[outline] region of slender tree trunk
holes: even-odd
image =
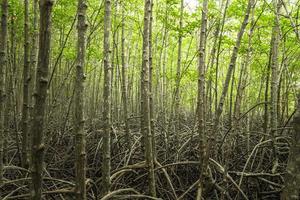
[[[122,51],[121,49],[122,55],[121,54],[122,60],[122,72],[121,70],[122,76],[122,93],[123,113],[123,119],[125,127],[125,132],[127,144],[127,149],[130,150],[131,148],[131,139],[129,126],[128,117],[128,110],[127,103],[128,105],[127,97],[128,99],[127,88],[127,67],[128,69],[126,58],[126,52],[125,45],[126,47],[125,41],[126,43],[125,36],[125,2],[123,2],[122,15],[122,38],[121,45]]]
[[[148,168],[149,176],[149,195],[156,197],[155,177],[154,168],[154,163],[152,139],[151,130],[150,113],[149,92],[150,94],[149,85],[149,27],[151,15],[151,0],[145,0],[144,15],[143,43],[143,47],[141,77],[141,130],[144,140],[146,164]]]
[[[115,0],[114,11],[114,16],[113,23],[111,24],[116,24],[114,30],[112,31],[113,35],[113,40],[112,61],[112,69],[113,67],[112,76],[111,86],[112,94],[112,123],[116,122],[119,123],[120,119],[120,91],[120,84],[119,84],[121,81],[120,77],[121,73],[120,71],[119,52],[119,35],[120,37],[119,25],[117,25],[117,20],[119,8],[119,2]]]
[[[210,55],[209,64],[208,62],[207,68],[210,64],[211,69],[213,69],[216,61],[216,53],[219,39],[221,39],[221,35],[220,38],[219,38],[221,26],[221,18],[219,18],[217,22],[216,28],[214,34],[214,40]],[[209,107],[208,112],[208,120],[210,121],[212,118],[212,103],[213,105],[212,98],[212,90],[213,86],[212,87],[213,81],[213,77],[211,76],[210,75],[208,83],[208,87],[207,91],[209,91],[208,104],[207,106]],[[217,67],[216,65],[215,79],[216,83],[213,85],[217,88],[215,89],[217,90],[218,83],[217,85],[218,76],[217,71]],[[215,99],[215,103],[217,106],[217,91],[214,92],[216,97]],[[221,6],[221,10],[222,12],[222,8],[223,6]],[[223,5],[223,1],[222,4]]]
[[[278,73],[279,65],[278,61],[279,53],[280,31],[279,22],[279,14],[281,5],[280,0],[273,0],[273,6],[275,11],[274,26],[273,24],[272,36],[273,44],[271,47],[272,52],[271,53],[271,101],[270,112],[271,118],[270,120],[271,136],[273,148],[273,152],[274,160],[272,172],[275,172],[278,166],[278,160],[276,148],[275,143],[275,138],[277,134],[278,120],[278,114],[277,110],[278,106]]]
[[[4,139],[3,135],[4,131],[4,112],[5,92],[5,70],[7,62],[6,52],[7,46],[7,27],[8,7],[8,1],[6,0],[2,0],[1,5],[1,32],[0,39],[0,185],[2,185],[3,181],[3,149]]]
[[[86,200],[86,186],[85,182],[86,178],[86,140],[84,128],[84,121],[85,123],[84,114],[84,94],[85,86],[84,88],[85,76],[84,71],[85,64],[86,42],[86,32],[87,28],[86,19],[86,13],[87,7],[86,0],[78,0],[77,28],[78,30],[77,53],[75,84],[74,82],[75,92],[74,105],[75,109],[74,120],[75,145],[75,155],[76,159],[75,163],[76,171],[75,175],[76,179],[75,195],[77,200]]]
[[[4,165],[8,165],[8,160],[9,162],[8,155],[9,150],[8,148],[9,138],[11,130],[13,130],[10,123],[12,122],[13,110],[12,101],[13,103],[13,86],[12,82],[13,78],[13,73],[11,65],[9,64],[10,60],[8,55],[10,55],[9,49],[9,45],[7,45],[7,59],[5,77],[5,90],[6,98],[5,96],[4,115],[4,120],[3,145],[3,161]]]
[[[29,68],[30,73],[29,78],[30,78],[29,85],[29,92],[28,90],[29,95],[28,100],[29,112],[28,131],[30,128],[33,116],[34,98],[35,85],[36,73],[37,61],[38,41],[39,34],[38,29],[38,0],[34,0],[33,5],[33,24],[32,22],[33,32],[31,37],[32,47],[31,45],[30,58],[30,70]],[[31,157],[32,135],[29,131],[28,135],[28,144],[27,146],[29,155],[27,155],[29,160],[29,165],[31,162]]]
[[[118,8],[118,1],[111,1],[111,4],[113,4],[113,14],[111,18],[111,29],[112,39],[111,60],[110,62],[112,70],[111,71],[111,79],[110,84],[111,84],[110,88],[111,92],[111,105],[110,116],[111,114],[112,123],[113,123],[118,120],[116,120],[117,112],[116,107],[117,109],[116,101],[117,103],[117,95],[114,90],[116,88],[116,84],[114,88],[114,79],[116,79],[117,75],[117,67],[114,67],[118,65],[117,64],[115,60],[117,48],[115,44],[116,44],[116,40],[118,39],[118,25],[116,25]]]
[[[154,160],[155,158],[156,150],[155,139],[154,118],[154,111],[153,84],[153,66],[152,39],[152,33],[153,15],[152,13],[153,9],[153,0],[151,0],[151,6],[149,28],[149,99],[150,125],[152,145]]]
[[[227,11],[229,4],[229,0],[226,0],[225,5],[224,11],[223,13],[221,25],[220,30],[218,45],[217,49],[216,58],[216,64],[215,81],[215,112],[217,112],[218,106],[218,93],[219,71],[219,60],[221,52],[221,47],[223,39],[223,33],[225,22]]]
[[[238,33],[237,37],[232,53],[231,57],[230,62],[226,76],[225,82],[224,82],[221,96],[219,102],[218,107],[216,111],[214,127],[215,131],[214,131],[215,133],[218,129],[219,124],[220,122],[220,118],[223,111],[224,102],[227,95],[228,90],[230,81],[232,76],[233,71],[235,67],[239,49],[243,35],[245,31],[246,25],[247,27],[249,17],[253,2],[253,0],[248,0],[248,3],[246,11],[243,22]]]
[[[47,90],[48,80],[48,76],[50,56],[51,30],[51,24],[53,0],[40,0],[40,20],[39,43],[38,63],[35,83],[36,87],[35,98],[35,103],[33,111],[33,116],[31,128],[32,138],[32,156],[31,173],[32,183],[31,200],[40,200],[42,196],[42,176],[44,155],[44,151],[45,147],[43,137],[44,120],[46,107]]]
[[[166,93],[167,87],[166,68],[167,56],[167,49],[168,31],[167,26],[165,23],[164,27],[163,40],[161,53],[162,55],[162,75],[161,92],[161,96],[160,98],[161,104],[162,122],[163,126],[168,126],[167,124],[166,115],[167,117],[166,110],[167,110],[166,107],[167,97]],[[170,136],[169,131],[165,131],[165,156],[166,160],[169,152],[169,146]],[[165,14],[164,18],[166,24],[168,22],[168,4],[166,0],[165,9]]]
[[[16,54],[16,48],[15,41],[16,37],[15,30],[15,20],[14,18],[10,18],[10,49],[9,54],[7,58],[9,57],[12,70],[12,74],[11,85],[12,90],[13,106],[13,116],[14,132],[15,140],[17,148],[17,154],[19,162],[20,164],[21,162],[21,151],[18,126],[17,117],[18,110],[18,106],[17,89],[17,73]]]
[[[29,154],[28,138],[29,131],[28,133],[29,115],[29,96],[30,98],[29,89],[29,85],[31,80],[30,77],[30,70],[29,49],[29,4],[28,0],[24,0],[24,10],[25,8],[24,15],[24,58],[23,79],[23,97],[22,118],[22,166],[27,168],[28,167],[29,159]]]
[[[269,59],[266,71],[265,84],[265,93],[264,98],[265,102],[268,102],[269,100],[269,88],[270,76],[271,64],[272,50],[270,47],[269,55]],[[269,104],[265,104],[264,107],[264,123],[263,125],[264,133],[267,134],[269,123],[269,113],[270,115],[269,108]],[[273,46],[273,36],[271,39],[270,46]]]
[[[102,196],[106,195],[110,191],[110,187],[111,181],[110,182],[111,160],[110,134],[111,132],[111,97],[112,89],[111,91],[112,75],[112,70],[110,62],[110,41],[111,19],[111,0],[105,0],[104,29],[104,79],[103,102],[103,118],[104,122],[103,145],[103,149],[102,172]]]
[[[34,93],[35,87],[34,83],[36,72],[37,59],[38,41],[39,34],[38,31],[38,0],[34,0],[33,7],[33,23],[32,25],[33,29],[33,33],[31,38],[32,40],[32,46],[30,54],[30,79],[29,92],[30,98],[29,96],[30,112],[30,120],[32,119],[33,113],[33,109]],[[30,138],[29,141],[30,143]]]
[[[239,136],[240,130],[241,127],[239,121],[239,119],[241,115],[241,106],[247,83],[249,67],[251,59],[252,51],[252,38],[255,26],[254,15],[255,15],[254,10],[255,12],[254,5],[251,14],[251,20],[250,29],[248,35],[248,44],[246,56],[244,63],[242,64],[239,76],[238,85],[237,87],[236,98],[234,106],[234,111],[233,118],[234,116],[233,128],[236,134],[235,135],[238,140]],[[247,132],[247,149],[249,153],[250,143],[249,145],[250,139],[250,134],[251,133]],[[240,141],[236,142],[239,143],[239,142]]]
[[[93,121],[96,115],[96,109],[95,109],[97,104],[96,91],[96,85],[100,85],[98,84],[96,84],[97,76],[97,68],[95,68],[93,73],[90,77],[91,81],[91,85],[93,86],[89,87],[91,91],[89,103],[90,104],[89,117],[91,121],[92,125],[93,123]]]
[[[235,78],[236,70],[234,67],[231,81],[230,91],[229,98],[229,106],[228,119],[228,123],[229,127],[232,126],[232,121],[233,105],[233,94],[235,83]]]
[[[206,178],[209,177],[208,169],[208,163],[209,155],[207,151],[206,128],[205,124],[206,120],[206,115],[205,92],[205,70],[206,64],[205,66],[206,56],[206,40],[207,24],[208,4],[208,0],[204,0],[203,3],[202,9],[201,28],[199,44],[198,73],[198,96],[197,107],[198,129],[199,139],[200,157],[201,162],[200,167],[200,181],[198,187],[197,196],[197,200],[201,200],[203,193],[203,189],[205,182]]]
[[[252,51],[251,52],[252,44],[252,38],[254,30],[254,8],[252,9],[251,20],[251,25],[248,36],[248,43],[247,52],[246,56],[245,61],[242,65],[239,76],[238,84],[237,89],[236,98],[234,108],[234,126],[239,129],[238,119],[240,118],[241,110],[241,105],[243,98],[244,92],[246,87],[247,79],[246,79],[248,68],[250,64],[251,55]]]
[[[163,54],[162,73],[162,97],[161,95],[162,101],[162,111],[164,119],[164,124],[167,124],[167,109],[168,111],[167,104],[168,100],[167,89],[168,89],[167,70],[168,55],[167,50],[168,52],[166,45],[165,46]],[[166,41],[168,37],[166,34]]]
[[[175,139],[174,144],[176,145],[175,149],[177,149],[177,148],[179,141],[178,131],[180,122],[179,119],[180,96],[180,85],[181,73],[181,69],[182,49],[182,36],[183,20],[184,2],[185,1],[181,0],[180,9],[179,29],[178,44],[177,63],[176,73],[175,84],[174,99],[173,104],[174,108],[173,113],[173,119],[174,127]]]

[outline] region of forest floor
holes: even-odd
[[[289,150],[287,140],[292,131],[286,126],[277,138],[278,156],[278,163],[274,164],[270,139],[260,131],[260,123],[251,123],[250,133],[242,132],[246,130],[233,131],[224,127],[223,134],[218,134],[218,137],[211,137],[209,141],[211,146],[209,166],[210,177],[206,182],[205,196],[209,199],[279,199],[283,184]],[[165,200],[194,199],[199,181],[200,150],[198,144],[198,137],[190,119],[181,121],[178,141],[175,141],[175,134],[171,131],[172,127],[157,123],[155,127],[156,154],[155,165],[157,196]],[[134,126],[139,123],[134,121],[131,125],[131,132],[133,143],[131,150],[127,150],[124,131],[114,128],[111,141],[112,157],[111,162],[112,170],[111,181],[112,179],[111,191],[120,191],[121,195],[115,195],[113,199],[149,199],[142,196],[147,190],[147,169],[145,165],[143,150],[140,145],[141,137],[138,126]],[[74,188],[75,159],[74,152],[74,142],[71,128],[64,132],[50,132],[46,134],[47,140],[44,168],[44,183],[43,188],[46,199],[72,199],[72,188]],[[91,125],[87,131],[87,185],[88,199],[97,199],[101,190],[101,164],[102,160],[101,149],[102,143],[101,128]],[[29,175],[28,170],[19,167],[18,152],[16,144],[10,143],[8,154],[10,159],[5,170],[6,182],[0,189],[2,199],[27,199],[29,188]],[[167,144],[166,138],[170,139]]]

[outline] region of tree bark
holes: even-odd
[[[149,97],[150,93],[149,86],[149,27],[151,15],[151,0],[145,0],[144,13],[143,43],[142,63],[141,76],[141,130],[145,149],[145,153],[146,163],[148,168],[149,174],[149,194],[154,197],[156,196],[155,178],[154,167],[154,163],[152,139],[151,131],[150,114],[150,108]]]
[[[102,172],[102,196],[108,194],[110,190],[111,180],[110,182],[111,160],[111,149],[110,145],[111,125],[111,97],[112,89],[111,91],[112,79],[112,70],[110,62],[110,42],[111,20],[111,0],[105,0],[104,29],[104,79],[103,102],[103,118],[104,122],[103,145],[103,149]]]
[[[2,0],[1,5],[1,10],[2,12],[1,17],[1,21],[0,50],[0,185],[2,185],[3,181],[3,148],[4,140],[5,140],[3,136],[4,130],[4,113],[5,93],[5,70],[7,62],[6,51],[7,45],[7,28],[8,8],[8,1],[6,0]]]
[[[152,35],[153,17],[153,13],[152,15],[153,7],[153,0],[151,0],[151,5],[150,9],[151,9],[150,13],[149,30],[149,71],[149,100],[150,124],[151,136],[153,153],[154,161],[155,159],[156,149],[155,140],[154,119],[154,111],[153,84],[153,62],[152,43]]]
[[[174,129],[175,139],[174,143],[176,147],[174,148],[177,149],[179,141],[178,137],[179,125],[180,123],[179,118],[180,96],[180,89],[181,69],[182,49],[182,41],[183,17],[184,6],[184,2],[185,1],[181,0],[180,7],[180,11],[179,28],[178,43],[177,62],[176,73],[175,84],[174,99],[173,103],[174,107],[173,114],[173,119]]]
[[[271,47],[271,91],[270,89],[271,94],[270,115],[271,115],[270,122],[270,130],[272,142],[274,160],[272,172],[275,172],[278,166],[278,160],[276,148],[275,143],[275,138],[277,134],[278,122],[278,114],[277,110],[278,106],[278,73],[279,65],[278,61],[279,53],[280,31],[279,22],[279,14],[281,5],[280,0],[273,0],[273,5],[275,12],[274,23],[272,31],[272,36],[273,44]]]
[[[204,0],[202,8],[201,27],[198,56],[198,97],[197,108],[198,128],[199,140],[200,158],[201,162],[200,167],[200,181],[198,185],[197,200],[201,200],[203,193],[203,189],[205,182],[205,178],[209,177],[208,170],[208,162],[209,156],[207,150],[206,130],[205,121],[206,123],[206,115],[205,92],[205,71],[206,63],[205,65],[206,57],[206,40],[207,24],[208,4],[208,0]]]
[[[85,77],[84,71],[85,65],[86,43],[86,32],[87,28],[86,19],[86,13],[87,7],[86,0],[78,0],[77,28],[78,30],[77,53],[77,59],[75,81],[74,85],[75,89],[75,95],[74,102],[75,106],[74,121],[75,145],[75,156],[76,160],[75,162],[76,172],[75,176],[76,180],[75,194],[77,200],[86,200],[86,186],[85,182],[86,178],[86,138],[84,128],[84,121],[85,123],[84,114],[84,95],[85,85],[84,87]]]
[[[40,200],[42,196],[42,176],[44,156],[44,151],[45,147],[43,137],[45,112],[46,108],[47,89],[48,81],[48,76],[50,56],[51,30],[51,24],[53,0],[40,0],[40,19],[39,40],[39,44],[38,61],[36,77],[35,83],[36,87],[35,96],[35,103],[33,111],[33,116],[31,128],[32,138],[32,159],[31,173],[32,183],[31,200]]]
[[[128,85],[127,78],[127,70],[128,66],[127,65],[125,48],[126,44],[125,33],[125,2],[123,2],[122,15],[122,35],[121,47],[122,71],[121,70],[122,76],[122,93],[123,113],[123,120],[125,127],[125,132],[127,144],[127,149],[130,150],[131,148],[131,140],[129,124],[128,119],[128,109],[127,105],[128,101],[127,100],[128,96],[127,91],[127,83]]]
[[[36,72],[38,44],[38,39],[39,35],[38,30],[38,0],[34,0],[33,5],[33,22],[32,26],[33,28],[33,32],[31,38],[32,45],[30,55],[30,80],[31,80],[29,84],[29,96],[30,116],[30,120],[32,119],[33,111],[34,93],[35,87],[34,83]],[[30,143],[30,138],[29,141]]]
[[[28,142],[29,134],[28,130],[29,118],[29,96],[30,98],[29,89],[29,85],[31,80],[30,77],[30,70],[29,49],[29,4],[28,0],[24,0],[24,50],[23,81],[23,97],[22,118],[22,166],[26,168],[28,167],[29,159],[29,154],[28,150],[29,150]]]

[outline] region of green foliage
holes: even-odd
[[[153,69],[154,75],[153,79],[155,83],[162,84],[163,72],[163,64],[165,63],[169,91],[174,89],[176,74],[178,40],[179,34],[183,36],[182,51],[182,70],[181,74],[182,98],[181,104],[189,106],[196,97],[196,91],[198,75],[197,69],[198,57],[199,30],[201,22],[201,5],[191,13],[185,6],[183,17],[183,28],[179,29],[180,5],[180,0],[158,0],[154,2],[153,19]],[[274,21],[274,15],[271,4],[258,1],[255,6],[254,16],[251,16],[239,50],[238,58],[240,67],[244,62],[249,50],[251,57],[249,64],[249,81],[247,85],[249,92],[253,98],[257,96],[259,84],[266,74],[266,70],[269,60],[270,45],[272,28]],[[111,29],[114,34],[115,49],[114,64],[121,65],[121,12],[124,8],[125,20],[126,51],[129,69],[129,73],[138,78],[140,74],[143,22],[143,1],[137,0],[129,1],[112,1],[112,24]],[[76,42],[77,38],[76,23],[72,27],[77,9],[77,0],[58,0],[55,5],[53,12],[53,29],[51,58],[54,62],[62,50],[61,63],[72,63],[76,58]],[[103,1],[89,0],[87,13],[88,17],[87,44],[87,71],[92,74],[97,67],[97,78],[100,73],[103,60]],[[218,86],[220,90],[224,81],[224,75],[228,68],[229,61],[234,44],[245,13],[247,0],[230,0],[221,41],[219,60]],[[288,17],[280,17],[280,23],[281,29],[280,60],[285,59],[289,73],[291,84],[299,81],[299,60],[300,46]],[[213,45],[219,46],[214,34],[216,29],[221,20],[224,10],[222,11],[218,1],[209,1],[208,8],[208,16],[207,55],[206,62],[207,66],[206,79],[214,81],[216,74],[216,60],[211,64]],[[23,37],[23,6],[21,1],[11,0],[9,21],[14,20],[14,27],[17,43],[22,45]],[[249,35],[250,29],[253,29],[251,44],[249,48]],[[132,82],[132,87],[138,87],[139,82]],[[290,17],[297,18],[296,12],[292,12]],[[292,4],[288,6],[288,10],[292,10]],[[31,17],[32,21],[32,5],[30,5]],[[103,76],[96,80],[102,81]],[[223,2],[222,9],[224,9],[225,0]],[[239,73],[239,66],[236,73]]]

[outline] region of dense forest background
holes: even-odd
[[[300,110],[297,95],[300,85],[300,38],[299,21],[300,1],[294,0],[92,0],[1,0],[0,55],[0,200],[14,199],[74,199],[78,200],[93,199],[103,200],[112,199],[161,199],[165,200],[204,199],[285,199],[300,199]]]

